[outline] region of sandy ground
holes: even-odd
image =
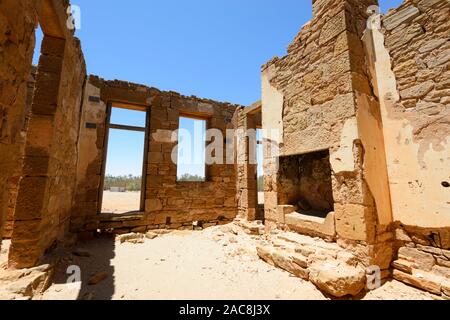
[[[103,195],[102,210],[103,213],[113,213],[120,214],[140,210],[140,200],[141,192],[127,192],[123,193],[117,192],[104,191]],[[264,193],[259,191],[258,196],[258,204],[264,204]]]
[[[7,263],[8,259],[8,254],[11,243],[11,241],[9,240],[5,240],[5,239],[1,241],[0,258],[0,266],[4,265],[3,264]]]
[[[123,192],[125,193],[116,192],[104,191],[103,195],[102,208],[102,213],[115,213],[120,214],[135,211],[140,211],[140,202],[141,192]]]
[[[259,192],[258,195],[258,204],[264,204],[264,192]]]
[[[276,299],[315,300],[328,299],[313,284],[294,277],[261,261],[256,255],[255,245],[258,239],[239,232],[238,235],[224,231],[224,227],[214,227],[201,232],[177,231],[151,240],[147,239],[143,244],[120,243],[109,236],[104,236],[86,244],[78,250],[89,253],[90,257],[82,258],[72,255],[67,256],[56,272],[55,282],[41,298],[46,300],[51,299],[170,299],[198,299],[202,300],[229,299],[272,300]],[[431,299],[430,295],[395,281],[386,284],[381,288],[366,295],[363,299]],[[67,279],[66,268],[70,265],[78,265],[81,270],[82,283],[66,284]],[[93,275],[100,272],[106,272],[108,277],[97,285],[87,286],[88,279]]]

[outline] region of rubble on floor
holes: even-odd
[[[285,270],[298,277],[312,282],[320,289],[326,293],[335,297],[354,296],[358,295],[365,287],[366,283],[366,276],[365,269],[351,252],[342,248],[334,243],[328,243],[320,239],[310,237],[288,232],[280,232],[280,233],[268,235],[264,244],[258,246],[257,251],[260,258],[270,264]]]
[[[247,234],[252,235],[263,235],[265,232],[265,227],[262,221],[256,220],[258,221],[248,221],[244,219],[240,219],[238,218],[234,220],[234,223],[238,226],[244,229]]]
[[[393,270],[393,276],[396,280],[401,281],[418,288],[432,293],[437,295],[441,295],[444,299],[450,299],[450,251],[433,247],[420,245],[420,244],[409,243],[408,246],[400,248],[398,252],[398,259],[392,263]]]
[[[51,265],[46,264],[34,268],[15,270],[8,269],[4,266],[0,267],[0,300],[30,300],[35,296],[41,294],[50,287],[53,273],[53,269]]]

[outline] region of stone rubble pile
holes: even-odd
[[[257,247],[257,251],[260,258],[272,265],[283,269],[296,276],[305,280],[309,280],[324,292],[335,297],[354,296],[358,295],[366,287],[366,275],[365,268],[359,263],[357,258],[350,252],[333,243],[328,243],[320,239],[287,232],[284,232],[277,235],[268,235],[265,243]]]
[[[393,270],[393,276],[396,280],[401,281],[418,288],[441,296],[446,299],[450,299],[450,250],[446,250],[428,246],[410,244],[410,247],[403,247],[399,249],[398,255],[398,259],[392,263]]]
[[[4,268],[0,268],[0,300],[30,300],[34,297],[42,293],[50,287],[53,273],[53,269],[51,265],[46,264],[34,268],[28,269],[13,270]]]

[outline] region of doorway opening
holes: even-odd
[[[101,213],[120,214],[138,212],[144,211],[145,184],[146,143],[147,139],[148,117],[148,112],[143,108],[137,107],[123,108],[113,105],[108,108],[106,144],[103,179],[102,195],[100,200],[101,206]]]

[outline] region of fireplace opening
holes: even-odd
[[[280,157],[280,165],[279,180],[280,184],[279,193],[279,203],[285,205],[290,205],[294,207],[296,212],[306,215],[313,216],[325,219],[330,212],[334,211],[334,203],[332,187],[330,157],[329,150],[299,155]]]

